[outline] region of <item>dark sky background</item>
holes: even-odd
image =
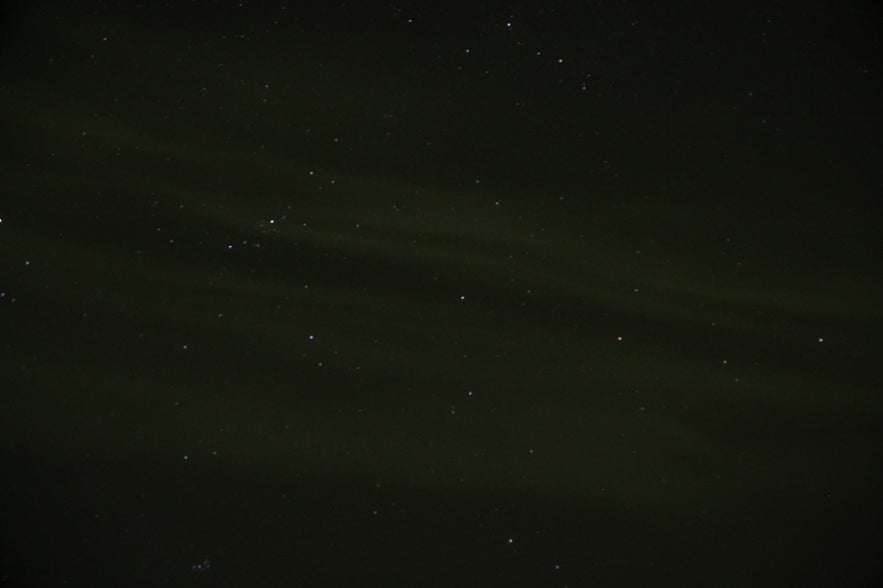
[[[0,586],[311,586],[874,585],[881,580],[881,307],[881,18],[871,2],[275,2],[16,2],[0,8],[0,151],[0,457],[2,461]]]

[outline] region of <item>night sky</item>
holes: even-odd
[[[883,25],[871,2],[296,2],[17,2],[0,8],[0,460],[0,586],[871,586],[883,580],[883,421],[881,215],[883,187]]]

